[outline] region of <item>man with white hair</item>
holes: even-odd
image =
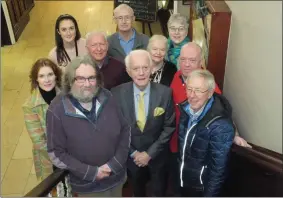
[[[181,112],[179,130],[179,160],[180,174],[179,174],[181,190],[181,195],[185,197],[197,197],[201,196],[208,197],[219,196],[222,187],[227,174],[226,169],[231,146],[232,146],[235,133],[232,117],[232,107],[224,96],[219,94],[215,93],[215,85],[214,76],[207,70],[198,69],[189,73],[186,79],[186,87],[187,100],[180,104],[179,107]]]
[[[179,104],[187,100],[186,86],[185,82],[188,75],[195,70],[202,69],[202,50],[200,46],[193,42],[190,42],[186,44],[181,48],[180,56],[178,62],[180,70],[176,72],[170,87],[172,88],[173,92],[173,99],[175,104],[176,122],[176,130],[173,135],[170,141],[170,148],[171,152],[170,157],[170,170],[172,177],[172,182],[174,194],[176,196],[180,196],[178,187],[173,184],[178,183],[179,178],[177,177],[179,169],[175,162],[177,161],[178,151],[178,137],[179,125],[180,115]],[[234,139],[234,143],[238,145],[246,147],[251,147],[244,139],[240,137],[237,131]],[[219,94],[222,93],[216,83],[214,91]]]
[[[123,115],[131,126],[131,140],[129,156],[127,165],[129,176],[133,184],[133,188],[134,196],[141,197],[146,196],[146,184],[149,176],[151,179],[152,196],[165,196],[166,187],[165,170],[166,159],[169,151],[169,141],[173,132],[175,129],[175,118],[174,107],[172,97],[172,90],[168,87],[161,84],[150,82],[150,76],[152,69],[152,61],[149,53],[144,50],[134,50],[128,54],[125,60],[127,71],[132,79],[134,81],[120,85],[111,90],[118,103]]]
[[[113,18],[117,25],[118,31],[110,36],[108,38],[109,45],[109,49],[108,54],[113,57],[121,61],[122,62],[124,62],[125,57],[133,50],[138,49],[146,49],[148,44],[149,38],[146,34],[138,33],[133,27],[133,23],[135,20],[134,12],[132,8],[126,4],[121,4],[114,9],[114,14]]]
[[[94,62],[99,68],[102,74],[104,82],[104,88],[108,89],[109,90],[114,87],[123,83],[128,82],[131,80],[126,71],[125,65],[123,63],[116,59],[112,57],[107,55],[108,50],[109,46],[107,41],[107,37],[105,33],[103,32],[98,31],[96,32],[92,32],[87,35],[86,44],[86,46],[88,53],[91,57]]]

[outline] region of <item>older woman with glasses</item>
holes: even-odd
[[[170,86],[172,80],[177,70],[176,65],[170,62],[165,60],[165,56],[168,48],[167,43],[167,38],[161,35],[155,35],[150,38],[147,50],[150,54],[152,60],[153,66],[153,68],[152,73],[150,78],[152,82],[159,83],[164,84],[162,85]]]
[[[169,36],[168,41],[168,47],[167,60],[175,64],[179,70],[178,60],[182,46],[190,41],[189,37],[187,36],[188,32],[189,25],[187,20],[186,17],[181,15],[182,14],[176,13],[178,14],[172,14],[167,23],[168,27]]]

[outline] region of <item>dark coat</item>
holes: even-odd
[[[205,108],[201,115],[202,119],[188,129],[188,124],[190,117],[184,109],[188,105],[187,101],[180,105],[181,115],[180,119],[179,132],[180,172],[181,186],[184,187],[190,187],[203,190],[203,196],[207,197],[216,196],[220,193],[221,188],[226,176],[226,167],[231,146],[233,142],[235,132],[234,131],[233,123],[231,117],[232,113],[232,109],[229,103],[223,95],[213,94],[214,100],[210,108]]]

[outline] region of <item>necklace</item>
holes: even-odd
[[[162,75],[164,68],[165,63],[163,63],[162,67],[156,71],[156,72],[152,74],[151,81],[156,83],[160,83],[162,76]]]

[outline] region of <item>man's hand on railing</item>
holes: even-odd
[[[102,179],[109,176],[111,172],[111,171],[110,167],[106,164],[103,165],[98,168],[98,172],[96,178],[98,180]]]
[[[247,143],[247,141],[238,135],[237,134],[234,138],[234,141],[233,142],[237,145],[244,147],[252,148],[252,146]]]

